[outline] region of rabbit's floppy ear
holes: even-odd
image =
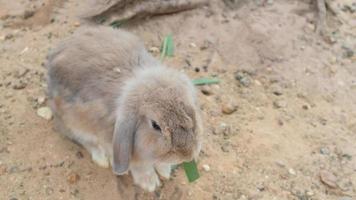
[[[125,112],[118,115],[120,115],[115,124],[114,134],[113,141],[113,169],[114,173],[119,175],[124,174],[128,170],[130,161],[133,151],[134,143],[134,139],[137,126],[137,118],[134,113]]]

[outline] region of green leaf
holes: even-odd
[[[112,22],[111,21],[110,25],[112,28],[117,29],[118,28],[125,23],[125,20],[116,20]]]
[[[169,35],[165,37],[162,44],[161,49],[161,54],[160,59],[162,60],[166,57],[172,57],[174,54],[174,45],[172,35]]]
[[[190,162],[184,162],[183,165],[187,178],[188,178],[189,182],[193,182],[199,178],[200,176],[198,171],[197,166],[194,160]]]
[[[200,85],[211,84],[215,84],[220,82],[220,80],[216,78],[202,78],[198,79],[195,79],[192,81],[194,85]]]

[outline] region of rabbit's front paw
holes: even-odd
[[[109,158],[107,156],[105,152],[105,151],[100,148],[92,148],[91,151],[91,155],[93,162],[100,166],[100,167],[107,168],[110,166]]]
[[[171,166],[170,164],[166,164],[160,163],[162,164],[157,164],[156,163],[155,168],[158,173],[158,174],[167,179],[171,178],[170,177],[171,171]]]
[[[152,192],[159,186],[160,186],[160,181],[158,176],[152,166],[152,169],[146,170],[140,171],[142,170],[137,170],[131,169],[132,174],[134,179],[135,184],[139,185],[142,188],[147,191]]]

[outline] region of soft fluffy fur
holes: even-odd
[[[127,32],[104,27],[96,28],[83,28],[64,41],[56,48],[50,52],[46,64],[48,68],[48,90],[51,107],[55,115],[55,126],[57,130],[82,145],[91,153],[93,161],[106,168],[111,164],[116,174],[122,174],[130,170],[135,183],[147,190],[152,191],[160,184],[156,171],[165,178],[169,178],[172,164],[176,164],[196,158],[200,150],[200,139],[202,131],[202,124],[194,87],[187,76],[175,70],[164,67],[147,52],[138,38]],[[157,122],[161,130],[155,129],[152,125],[153,121]]]

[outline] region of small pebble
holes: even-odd
[[[322,170],[319,175],[320,175],[320,179],[322,183],[330,187],[331,188],[337,188],[338,186],[336,182],[337,182],[337,180],[336,176],[329,172],[330,171]]]
[[[229,115],[230,114],[235,113],[233,112],[237,111],[237,106],[235,104],[231,103],[225,103],[227,104],[223,104],[222,107],[222,113]]]
[[[80,22],[75,22],[74,25],[75,27],[79,27],[81,25]]]
[[[47,120],[51,120],[52,118],[52,112],[50,108],[48,107],[42,107],[37,110],[37,115]]]
[[[12,82],[12,88],[16,90],[24,89],[27,85],[26,83],[21,80],[16,80]]]
[[[46,99],[46,97],[42,96],[37,98],[37,102],[39,105],[43,105],[45,103]]]
[[[306,195],[310,197],[313,196],[314,196],[314,192],[312,191],[308,191],[307,190]]]
[[[221,147],[222,151],[228,153],[226,152],[230,152],[230,145],[227,143],[223,144]]]
[[[24,19],[27,19],[32,17],[35,13],[35,11],[31,10],[25,10],[23,16]]]
[[[288,173],[292,175],[296,175],[296,171],[294,169],[290,168],[288,171]]]
[[[196,48],[198,46],[194,43],[190,43],[189,46],[193,48]]]
[[[201,87],[201,91],[203,94],[208,96],[213,94],[212,88],[208,85],[205,85]]]
[[[202,168],[207,172],[211,171],[210,170],[210,166],[206,164],[202,165]]]
[[[149,50],[149,52],[154,53],[159,53],[160,51],[158,47],[150,47]]]
[[[276,161],[276,165],[282,168],[286,167],[285,166],[285,164],[281,161]]]
[[[287,102],[282,100],[278,100],[273,102],[273,106],[278,109],[281,108],[285,108],[287,106]]]
[[[68,183],[73,184],[77,183],[79,181],[80,177],[79,175],[75,173],[72,173],[68,175],[67,180]]]
[[[282,87],[278,86],[280,85],[274,84],[271,86],[272,93],[277,96],[281,96],[283,93]]]
[[[82,152],[80,151],[79,150],[76,154],[76,156],[78,159],[82,159],[84,156]]]
[[[235,73],[235,79],[238,80],[241,85],[247,87],[251,84],[251,80],[248,74],[244,72],[239,71]]]
[[[324,155],[329,155],[330,154],[330,150],[326,147],[322,147],[321,149],[320,147],[320,153]]]
[[[15,77],[18,78],[20,78],[26,75],[30,70],[26,68],[22,68],[18,70]]]

